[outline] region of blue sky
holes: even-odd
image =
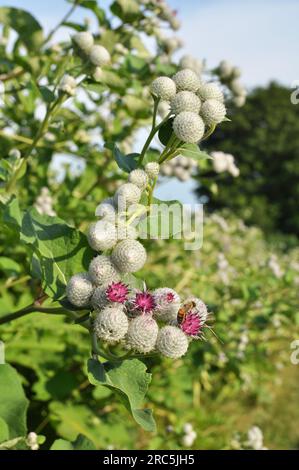
[[[182,21],[182,28],[179,33],[185,43],[185,51],[202,58],[206,58],[210,66],[216,65],[221,59],[225,58],[240,66],[243,71],[243,80],[248,87],[265,83],[274,78],[289,86],[294,80],[299,79],[299,67],[298,56],[299,34],[298,22],[299,14],[299,0],[168,0],[168,3],[176,9]],[[69,7],[68,3],[63,0],[53,0],[45,2],[38,0],[0,0],[0,6],[8,5],[27,9],[33,12],[36,16],[48,29],[54,26]],[[88,15],[87,10],[80,8],[73,18],[82,18]],[[109,4],[109,0],[99,0],[99,4],[105,6]]]
[[[199,58],[206,58],[209,67],[214,67],[224,58],[241,67],[242,71],[242,80],[247,87],[267,84],[271,79],[275,79],[286,85],[291,87],[292,82],[299,79],[299,64],[298,57],[299,35],[298,21],[299,15],[299,0],[168,0],[169,5],[178,10],[178,15],[182,22],[182,28],[178,33],[185,43],[183,53],[190,53]],[[71,5],[63,0],[51,0],[45,2],[41,0],[0,0],[0,6],[13,6],[26,9],[34,13],[37,18],[48,30],[55,26]],[[196,202],[196,198],[192,196],[193,180],[184,184],[172,179],[170,182],[162,185],[157,195],[163,199],[172,199],[174,194],[178,195],[182,202]],[[80,8],[71,19],[81,19],[89,15],[87,10]],[[110,0],[99,0],[99,5],[106,6],[110,4]],[[63,31],[60,35],[69,35],[68,31]]]

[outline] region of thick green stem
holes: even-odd
[[[63,308],[47,308],[39,307],[33,304],[18,311],[0,317],[0,325],[3,324],[7,323],[13,320],[17,319],[34,312],[38,312],[52,314],[60,314],[66,310]]]
[[[159,160],[159,164],[161,164],[172,156],[175,156],[179,146],[181,145],[181,141],[173,134],[170,139],[161,155]]]
[[[163,125],[168,119],[170,117],[171,113],[170,113],[157,125],[155,125],[156,119],[157,108],[158,104],[158,100],[155,100],[154,111],[152,128],[148,137],[143,147],[139,160],[139,164],[141,164],[144,158],[145,154],[151,143],[155,135]]]

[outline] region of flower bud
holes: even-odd
[[[100,45],[93,45],[89,52],[89,58],[91,63],[97,67],[101,67],[109,63],[111,58],[109,53],[107,49],[104,47]]]
[[[235,95],[242,96],[246,95],[246,90],[240,81],[236,79],[235,79],[230,83],[230,87],[232,91]]]
[[[148,353],[154,349],[157,338],[159,328],[155,320],[150,315],[144,314],[134,318],[130,321],[126,338],[126,342],[128,347],[141,353]]]
[[[146,187],[148,183],[148,177],[145,171],[141,169],[136,169],[132,171],[131,171],[128,178],[129,182],[135,185],[141,189],[142,190],[144,190]]]
[[[185,334],[178,328],[174,326],[168,325],[161,328],[158,334],[156,345],[156,347],[161,354],[165,356],[170,358],[175,359],[182,357],[187,351],[189,342]]]
[[[244,105],[246,102],[246,97],[245,95],[241,95],[239,96],[235,96],[233,99],[233,103],[234,103],[236,107],[240,107],[244,106]]]
[[[111,222],[115,222],[116,217],[116,213],[115,208],[113,204],[113,198],[105,198],[97,207],[95,213],[96,216],[105,218],[105,220],[110,220]]]
[[[88,235],[87,233],[88,242],[91,248],[96,251],[104,251],[112,248],[116,244],[117,240],[117,231],[115,226],[110,222],[104,219],[102,220],[91,224],[89,228]]]
[[[173,129],[177,137],[184,142],[189,143],[195,143],[199,141],[203,137],[204,133],[204,123],[201,117],[194,113],[189,111],[185,111],[176,116],[173,122]]]
[[[109,302],[106,294],[107,286],[103,286],[99,287],[96,287],[91,298],[91,304],[94,309],[98,311],[103,309]]]
[[[97,255],[91,262],[89,268],[89,274],[91,279],[94,284],[98,286],[102,285],[106,286],[112,282],[117,281],[120,279],[119,273],[109,257],[104,255]]]
[[[214,99],[221,102],[224,102],[224,96],[222,91],[216,83],[203,83],[200,87],[198,91],[198,94],[200,98],[204,101],[208,100],[209,99]]]
[[[178,92],[179,91],[187,91],[196,92],[199,88],[201,83],[200,80],[195,72],[189,69],[183,69],[175,74],[173,77],[173,81],[174,81]]]
[[[159,320],[163,321],[168,322],[177,318],[177,314],[180,307],[180,298],[178,294],[172,289],[165,287],[156,289],[153,293],[156,305],[154,313],[155,317]]]
[[[150,179],[154,179],[159,175],[160,165],[156,162],[150,162],[145,165],[145,171]]]
[[[175,96],[176,92],[176,86],[174,82],[171,78],[162,76],[164,77],[159,77],[154,80],[151,85],[151,93],[157,97],[162,98],[160,99],[168,101],[171,99]]]
[[[111,257],[112,260],[117,269],[122,273],[132,273],[137,271],[142,268],[146,261],[146,251],[142,244],[136,240],[127,239],[119,242],[114,248]]]
[[[227,78],[231,76],[233,69],[233,67],[228,61],[224,60],[220,62],[219,67],[220,76],[223,78]]]
[[[76,85],[76,80],[71,76],[67,74],[65,75],[64,75],[58,87],[58,88],[60,92],[68,94],[70,96],[74,96],[77,83]]]
[[[118,189],[115,194],[114,199],[115,205],[122,210],[123,210],[132,204],[137,204],[139,201],[141,197],[141,189],[134,184],[130,183],[126,183],[121,186]]]
[[[88,54],[93,46],[94,42],[94,40],[92,34],[84,31],[85,32],[80,32],[74,35],[72,38],[73,43],[82,51],[86,54]]]
[[[210,126],[222,122],[226,114],[226,109],[224,104],[214,99],[209,99],[203,103],[201,110],[201,115],[205,123]]]
[[[171,100],[171,111],[175,114],[177,115],[182,112],[187,111],[193,112],[198,114],[201,106],[201,102],[199,98],[193,93],[189,91],[180,91],[182,92],[177,93],[175,97]]]
[[[114,304],[106,307],[98,313],[94,323],[94,329],[97,337],[109,343],[114,343],[118,342],[124,338],[128,330],[128,320],[126,314],[124,313],[123,306]]]
[[[69,301],[75,306],[80,307],[88,306],[91,297],[93,292],[93,286],[90,277],[87,273],[78,273],[70,278],[66,287],[66,295]]]
[[[184,55],[181,59],[179,63],[180,67],[183,69],[189,69],[193,71],[198,75],[200,75],[203,70],[204,66],[203,62],[195,58],[190,55]]]

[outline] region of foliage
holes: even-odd
[[[232,115],[232,122],[225,124],[214,133],[210,140],[206,141],[205,148],[209,150],[220,150],[233,154],[240,169],[240,176],[236,179],[226,173],[211,181],[217,184],[217,192],[210,182],[214,172],[206,171],[199,175],[200,185],[197,192],[201,196],[209,196],[208,208],[212,210],[227,207],[231,209],[247,222],[259,225],[269,232],[274,229],[286,233],[298,235],[299,231],[299,222],[296,204],[298,197],[298,187],[296,183],[298,176],[298,139],[299,131],[298,126],[299,106],[291,103],[289,89],[272,82],[267,88],[257,88],[250,93],[244,107]]]

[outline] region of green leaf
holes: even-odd
[[[86,27],[80,24],[68,21],[67,22],[63,22],[62,25],[63,26],[73,29],[76,31],[81,32],[86,31]]]
[[[111,11],[123,21],[125,22],[129,22],[129,23],[137,19],[142,17],[143,15],[141,14],[140,7],[137,1],[133,0],[116,0],[110,7]]]
[[[212,158],[209,154],[204,151],[200,150],[200,149],[197,144],[186,143],[179,147],[177,151],[178,152],[182,155],[193,159],[199,161],[208,159],[212,159]]]
[[[19,206],[18,200],[16,198],[12,198],[10,202],[5,205],[3,205],[3,222],[8,225],[18,230],[21,228],[22,218],[22,212]]]
[[[128,173],[137,168],[140,155],[141,154],[135,153],[134,153],[126,155],[122,154],[122,153],[114,142],[107,142],[106,144],[105,142],[105,147],[111,150],[114,158],[118,166],[124,171]]]
[[[93,442],[83,435],[79,434],[75,441],[71,442],[63,439],[56,439],[52,445],[50,450],[96,450],[95,446],[94,446]]]
[[[54,101],[56,99],[55,95],[48,87],[44,86],[39,86],[38,88],[41,95],[43,99],[46,103],[50,103]]]
[[[122,92],[126,90],[126,81],[115,72],[111,70],[107,70],[103,69],[101,71],[100,78],[98,81],[94,81],[90,83],[84,84],[84,88],[91,89],[91,91],[96,91],[95,85],[104,85],[108,88],[115,91]]]
[[[28,406],[28,402],[25,396],[20,379],[15,369],[8,364],[0,364],[0,418],[4,420],[9,430],[9,439],[12,439],[16,437],[25,436],[27,432],[26,421],[26,415]],[[3,431],[3,425],[2,427],[2,433]]]
[[[9,430],[8,426],[4,420],[0,416],[0,444],[3,442],[8,440],[9,438]]]
[[[1,258],[0,256],[0,270],[1,270],[7,274],[9,276],[14,276],[20,273],[21,272],[21,268],[17,262],[10,258],[2,256]]]
[[[128,110],[130,115],[134,116],[136,118],[145,118],[149,116],[150,114],[149,110],[144,101],[144,100],[136,96],[127,94],[123,99],[123,102],[125,106]]]
[[[136,359],[126,360],[120,363],[115,364],[107,363],[103,364],[93,359],[88,359],[88,377],[90,382],[94,385],[103,385],[113,390],[118,396],[127,409],[131,412],[134,419],[141,427],[147,431],[154,432],[156,428],[155,422],[151,410],[141,408],[146,393],[151,379],[151,374],[147,373],[145,364]]]
[[[158,133],[158,136],[161,143],[165,146],[166,146],[173,132],[173,122],[174,118],[171,118],[166,121],[166,122],[160,129]]]
[[[148,238],[156,238],[167,239],[183,233],[183,214],[182,205],[178,200],[162,201],[156,198],[153,198],[151,210],[148,216],[140,221],[137,226],[140,237],[145,239]]]
[[[62,219],[39,214],[34,208],[26,211],[22,220],[20,238],[23,242],[31,247],[35,255],[35,264],[38,257],[40,267],[40,272],[42,276],[43,288],[48,295],[56,300],[64,297],[66,285],[71,276],[79,272],[86,271],[93,256],[93,252],[89,247],[85,235],[74,228],[67,225]],[[36,275],[39,271],[35,266]]]
[[[148,69],[148,65],[146,61],[143,58],[129,54],[126,58],[126,59],[125,63],[129,72],[134,72],[132,73],[141,72],[146,72]]]
[[[20,39],[26,46],[29,51],[34,50],[34,51],[38,50],[41,45],[43,41],[43,34],[41,25],[38,22],[31,14],[24,10],[15,8],[7,7],[2,7],[0,10],[0,23],[10,27],[15,30],[18,34]]]

